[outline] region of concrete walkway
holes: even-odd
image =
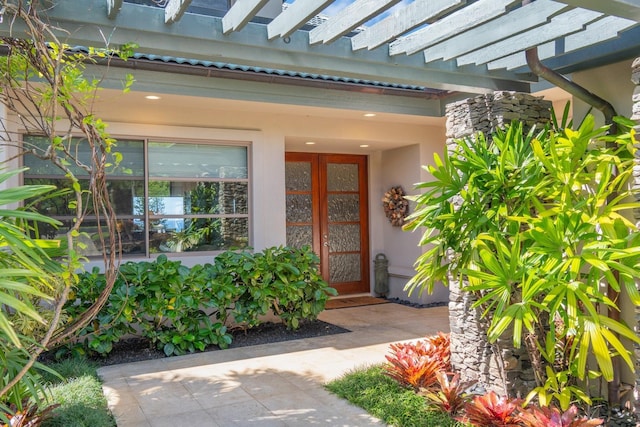
[[[230,426],[306,426],[315,425],[353,427],[384,425],[364,411],[333,395],[323,388],[323,384],[340,376],[351,369],[384,362],[390,343],[418,339],[449,328],[447,307],[420,309],[389,303],[370,306],[329,310],[320,315],[321,320],[349,329],[349,333],[218,351],[104,367],[99,370],[110,406],[119,427],[199,426],[203,427]]]

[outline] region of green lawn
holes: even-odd
[[[395,427],[416,427],[420,426],[439,427],[460,427],[464,425],[451,419],[448,415],[432,410],[427,407],[425,399],[409,389],[403,388],[395,381],[383,374],[382,366],[372,366],[354,370],[340,378],[327,384],[326,388],[337,395],[362,408],[372,415]]]

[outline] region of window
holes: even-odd
[[[116,151],[122,154],[123,160],[117,168],[108,172],[111,201],[117,216],[117,226],[121,236],[123,255],[147,255],[155,253],[213,251],[246,247],[249,243],[249,204],[248,146],[225,143],[196,143],[184,142],[119,140]],[[57,238],[71,226],[74,212],[68,208],[70,195],[38,201],[36,206],[39,211],[63,222],[64,227],[58,231],[50,227],[39,230],[43,237]],[[32,156],[25,156],[24,163],[30,169],[24,173],[25,184],[52,184],[60,188],[68,187],[62,172],[48,162],[44,162]],[[87,234],[81,239],[87,247],[85,254],[89,256],[101,254],[95,221],[89,216],[81,228]],[[25,136],[23,140],[37,144],[46,143],[40,137]],[[87,181],[82,181],[83,172],[79,168],[76,172],[82,187],[87,188]]]

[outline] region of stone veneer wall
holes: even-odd
[[[505,337],[493,346],[486,341],[486,326],[480,316],[480,311],[470,309],[473,302],[472,296],[460,290],[460,283],[450,278],[450,300],[449,304],[452,354],[451,361],[454,368],[466,380],[478,380],[479,387],[502,394],[525,397],[529,390],[535,387],[535,381],[525,349],[512,350],[511,337]],[[516,119],[523,120],[528,127],[549,122],[551,102],[526,94],[511,92],[497,92],[483,95],[446,105],[446,126],[447,146],[450,151],[455,149],[457,139],[482,132],[488,134]],[[506,378],[502,378],[500,366],[505,368]]]
[[[635,127],[636,133],[636,138],[640,143],[640,58],[637,58],[632,65],[631,81],[636,85],[632,98],[633,105],[632,110],[632,115],[631,119],[636,121],[639,125]],[[640,412],[640,345],[635,344],[636,369],[635,400],[636,410]],[[634,178],[633,186],[635,190],[640,191],[640,150],[636,155],[636,163],[633,174]],[[640,307],[636,307],[635,311],[636,325],[635,329],[636,334],[640,334]],[[640,210],[635,210],[635,218],[638,225],[640,222]],[[640,194],[636,196],[640,201]]]

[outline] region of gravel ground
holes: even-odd
[[[348,330],[319,320],[302,322],[298,330],[288,330],[284,324],[268,322],[245,331],[239,330],[233,332],[233,340],[229,348],[236,348],[254,345],[278,342],[350,332]],[[168,357],[163,352],[152,347],[149,341],[141,338],[124,339],[114,345],[112,351],[105,357],[99,357],[92,359],[102,366]],[[219,351],[218,346],[210,346],[204,351]]]

